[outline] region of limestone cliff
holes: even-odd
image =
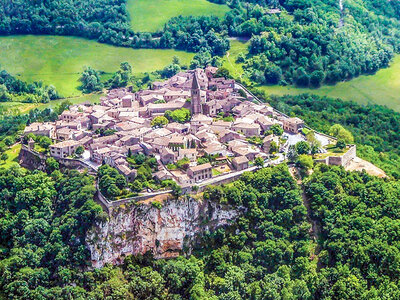
[[[96,268],[102,267],[106,263],[118,264],[123,262],[124,256],[142,254],[150,251],[157,258],[168,258],[175,257],[182,253],[184,249],[189,250],[197,235],[207,230],[213,230],[220,226],[227,225],[238,217],[240,212],[227,206],[204,200],[187,199],[181,200],[170,199],[163,202],[162,208],[157,208],[150,203],[132,204],[120,207],[111,211],[108,221],[97,225],[87,234],[86,243],[91,253],[92,265]]]

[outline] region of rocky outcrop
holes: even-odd
[[[181,200],[171,199],[163,202],[160,209],[150,203],[134,204],[117,208],[110,212],[109,220],[97,225],[87,234],[86,243],[91,253],[92,265],[96,268],[102,267],[106,263],[118,264],[123,262],[124,256],[129,255],[145,254],[150,251],[155,258],[172,258],[190,250],[198,235],[208,230],[213,230],[220,226],[228,225],[238,217],[240,212],[228,206],[219,204],[209,201],[200,201],[193,199],[187,199]]]
[[[37,153],[30,150],[24,145],[22,145],[19,155],[18,160],[19,160],[19,164],[24,167],[31,170],[38,170],[45,171],[46,167],[45,160],[46,162],[46,156],[42,154]]]

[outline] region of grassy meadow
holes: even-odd
[[[374,104],[384,105],[396,111],[400,112],[400,55],[398,55],[393,60],[389,68],[379,70],[375,75],[363,75],[349,81],[339,83],[335,85],[326,85],[316,89],[302,88],[298,88],[291,86],[264,86],[258,87],[264,90],[269,94],[278,95],[283,95],[287,94],[294,95],[305,93],[309,93],[336,98],[340,98],[344,100],[352,100],[361,104],[376,103]]]
[[[86,65],[105,72],[115,72],[119,67],[120,63],[126,61],[131,64],[135,73],[149,72],[162,68],[171,62],[174,55],[180,57],[182,63],[188,64],[195,54],[173,50],[145,49],[133,49],[113,46],[75,37],[22,35],[16,36],[0,37],[0,66],[19,78],[29,82],[42,80],[45,84],[53,84],[63,97],[81,96],[81,92],[76,89],[79,85],[78,78]]]
[[[223,62],[223,67],[224,67],[229,70],[230,74],[235,78],[242,78],[243,72],[242,64],[240,64],[236,63],[236,59],[240,53],[242,53],[247,54],[248,52],[249,41],[248,40],[238,39],[231,39],[230,41],[230,45],[231,47],[227,53],[224,57]]]
[[[227,5],[220,5],[212,3],[206,0],[151,0],[153,1],[145,0],[128,0],[127,4],[127,8],[131,18],[132,29],[135,31],[150,32],[154,32],[162,28],[165,23],[170,19],[180,15],[187,16],[192,15],[196,16],[209,15],[214,15],[220,17],[224,16],[229,9]]]
[[[16,144],[4,152],[8,157],[6,161],[0,161],[0,168],[9,168],[13,163],[17,163],[20,150],[21,150],[21,144]]]

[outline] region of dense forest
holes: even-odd
[[[89,253],[84,244],[84,238],[87,230],[92,226],[94,221],[100,219],[103,215],[102,208],[92,200],[95,190],[92,177],[73,171],[64,174],[57,170],[48,175],[40,171],[30,172],[18,166],[14,166],[7,171],[0,170],[0,239],[0,291],[10,299],[58,299],[74,296],[81,288],[74,289],[70,284],[74,274],[87,265]]]
[[[398,264],[398,239],[400,186],[398,181],[379,179],[363,173],[347,172],[340,167],[317,166],[311,176],[304,181],[304,188],[312,209],[312,218],[316,220],[320,229],[315,242],[311,237],[306,208],[302,202],[300,189],[289,173],[286,165],[261,169],[254,173],[245,173],[240,180],[224,186],[208,188],[203,195],[206,199],[241,207],[243,214],[234,226],[220,229],[204,235],[190,257],[167,260],[154,260],[149,255],[127,258],[121,267],[109,266],[96,270],[83,269],[88,260],[88,254],[82,243],[85,232],[96,219],[103,218],[101,208],[93,202],[93,177],[73,171],[63,174],[57,170],[48,175],[38,171],[28,172],[17,167],[0,174],[1,198],[0,213],[1,249],[0,258],[1,290],[6,298],[15,299],[223,299],[396,299],[400,296],[397,280],[400,270]]]
[[[345,172],[342,168],[320,165],[305,184],[306,193],[311,205],[312,217],[320,223],[322,228],[319,240],[320,250],[319,256],[320,274],[321,281],[317,282],[317,290],[315,295],[316,299],[326,299],[332,297],[331,299],[400,299],[398,280],[400,273],[399,258],[399,243],[398,230],[400,223],[399,215],[400,199],[400,181],[387,181],[370,176],[365,173]],[[329,291],[322,288],[328,281],[333,283]]]

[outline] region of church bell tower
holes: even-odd
[[[203,113],[202,109],[201,96],[200,94],[201,90],[198,81],[196,72],[194,72],[193,80],[192,84],[191,93],[191,109],[192,115],[201,114]]]

